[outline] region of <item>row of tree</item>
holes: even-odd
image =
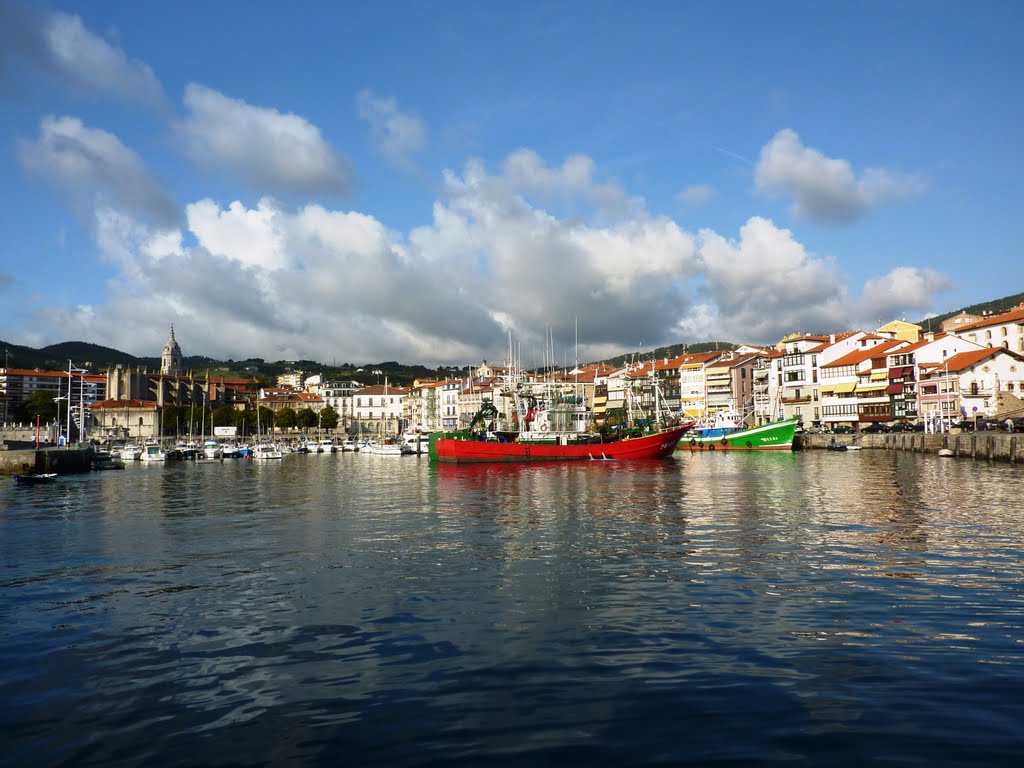
[[[167,405],[161,410],[161,428],[164,436],[209,433],[213,427],[236,427],[240,435],[255,434],[258,428],[262,431],[277,429],[289,430],[296,428],[307,430],[315,428],[331,431],[337,428],[340,415],[329,405],[318,412],[306,407],[296,411],[288,407],[276,412],[263,406],[258,409],[237,410],[228,405],[222,405],[212,409],[202,407]]]
[[[317,412],[309,408],[303,408],[297,411],[287,408],[276,413],[270,409],[262,406],[257,409],[237,410],[226,404],[212,409],[207,406],[180,406],[171,404],[163,407],[160,413],[162,435],[169,436],[209,434],[213,427],[235,426],[240,435],[256,434],[258,426],[263,432],[273,428],[284,429],[300,428],[306,430],[315,428],[331,431],[337,428],[340,416],[330,405]],[[56,420],[62,424],[67,417],[67,401],[54,402],[53,392],[38,390],[19,404],[12,418],[25,423],[34,423],[38,421],[48,424]]]

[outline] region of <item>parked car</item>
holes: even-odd
[[[914,432],[925,432],[925,424],[922,420],[918,422],[914,423],[912,427]]]
[[[1024,432],[1024,417],[1019,417],[1011,419],[1012,425],[1012,431],[1016,433]]]
[[[911,432],[915,432],[915,426],[909,422],[905,421],[898,421],[889,426],[889,431],[894,433]]]
[[[996,431],[1005,430],[1005,424],[996,419],[990,418],[977,419],[977,425],[976,427],[977,431]]]
[[[854,430],[851,426],[845,425],[838,425],[832,429],[832,434],[852,434]]]
[[[965,432],[974,430],[975,426],[974,421],[964,420],[959,422],[955,422],[950,425],[952,429],[958,429]]]
[[[871,423],[861,429],[862,434],[881,434],[889,432],[889,429],[887,425],[880,423]]]

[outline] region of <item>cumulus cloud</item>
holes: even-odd
[[[42,121],[39,138],[33,142],[24,141],[19,144],[19,159],[26,170],[47,180],[65,194],[80,217],[90,219],[97,208],[107,205],[141,214],[158,225],[167,226],[177,223],[179,216],[178,206],[156,178],[151,174],[138,154],[126,146],[114,134],[85,126],[78,118],[49,116]]]
[[[685,189],[678,194],[677,199],[680,203],[689,206],[700,206],[708,203],[715,196],[715,191],[713,187],[702,185],[694,185]]]
[[[700,258],[707,291],[717,309],[718,325],[722,338],[741,338],[755,343],[775,340],[792,331],[816,331],[842,328],[846,318],[846,284],[830,260],[813,256],[786,230],[763,218],[753,217],[741,228],[739,241],[730,240],[708,229],[701,232]]]
[[[111,98],[137,105],[166,110],[167,104],[163,89],[150,67],[141,61],[129,58],[123,50],[109,43],[85,27],[80,17],[59,12],[42,12],[29,7],[0,3],[0,57],[9,65],[24,65],[51,78],[67,89],[96,97]]]
[[[357,95],[357,108],[359,116],[370,124],[373,141],[379,150],[392,164],[404,169],[413,168],[412,156],[427,146],[427,134],[425,124],[419,117],[400,111],[395,99],[378,97],[368,90],[364,90]]]
[[[88,317],[75,313],[83,333],[92,340],[144,355],[162,347],[171,321],[185,350],[235,360],[249,356],[363,362],[387,359],[433,364],[503,359],[508,331],[515,332],[525,365],[541,364],[549,335],[555,339],[555,356],[573,360],[577,329],[580,360],[594,360],[627,350],[708,338],[768,343],[792,331],[828,331],[846,328],[851,305],[845,282],[830,259],[812,254],[788,231],[763,218],[750,218],[733,238],[708,230],[690,234],[669,218],[649,215],[630,200],[631,216],[605,220],[592,202],[610,194],[588,157],[548,166],[534,153],[516,152],[494,172],[475,159],[459,171],[446,172],[429,222],[408,232],[395,232],[371,215],[313,204],[290,208],[267,196],[252,204],[201,199],[187,206],[182,227],[165,228],[108,207],[97,212],[97,243],[119,273],[110,285],[110,301]],[[868,284],[872,293],[913,297],[912,285],[938,287],[942,281],[922,273],[916,282],[896,269],[885,283]],[[589,216],[559,216],[536,202],[539,197],[591,212]],[[129,331],[122,318],[136,318]]]
[[[911,312],[923,313],[933,309],[935,295],[955,287],[953,281],[948,275],[927,268],[909,267],[898,267],[887,274],[869,279],[865,284],[862,297],[855,309],[858,316],[870,321],[897,319]]]
[[[818,150],[804,146],[796,132],[786,128],[778,132],[762,150],[755,172],[757,190],[763,193],[793,197],[793,212],[799,217],[818,222],[841,222],[855,219],[882,203],[919,194],[924,186],[922,181],[906,174],[882,168],[868,168],[858,178],[848,160],[827,157]]]
[[[212,89],[193,83],[186,87],[184,100],[188,115],[177,127],[189,155],[202,165],[236,174],[258,190],[269,193],[291,193],[337,195],[345,193],[353,180],[348,161],[331,147],[314,124],[299,115],[282,113],[275,109],[251,105],[242,100],[230,98]]]

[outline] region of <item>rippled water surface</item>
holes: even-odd
[[[1024,475],[1020,467],[877,451],[841,454],[817,451],[791,454],[682,454],[667,462],[482,467],[432,466],[424,458],[339,455],[287,456],[282,462],[170,464],[63,478],[56,485],[24,488],[0,484],[0,765],[743,765],[1019,765],[1024,752]]]

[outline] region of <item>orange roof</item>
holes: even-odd
[[[958,335],[967,331],[1014,322],[1024,322],[1024,306],[1018,306],[1006,312],[997,315],[993,315],[972,323],[963,326],[956,331]]]
[[[90,408],[100,410],[98,409],[111,410],[135,408],[156,409],[158,405],[157,401],[153,400],[121,400],[107,399],[109,400],[100,401],[89,405]]]
[[[864,361],[893,351],[893,347],[898,347],[906,344],[906,342],[898,340],[891,340],[869,348],[856,350],[830,363],[821,366],[821,368],[843,367],[844,366],[856,365]]]
[[[939,366],[947,369],[953,372],[960,372],[976,365],[1000,353],[1007,354],[1020,360],[1024,359],[1020,355],[1000,347],[966,351],[958,354],[947,359],[944,364],[936,364]]]
[[[356,390],[355,394],[368,396],[379,395],[401,395],[406,394],[410,391],[404,387],[393,385],[375,384]]]

